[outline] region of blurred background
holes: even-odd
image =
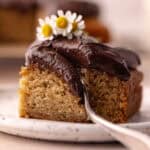
[[[0,0],[0,71],[1,69],[0,78],[0,84],[12,83],[16,83],[18,78],[18,74],[20,66],[24,64],[24,54],[28,46],[35,38],[35,31],[37,24],[38,18],[42,18],[49,14],[55,13],[58,9],[69,10],[75,11],[83,15],[84,19],[86,23],[86,32],[91,35],[96,37],[102,42],[116,46],[125,47],[137,52],[141,56],[143,63],[141,69],[146,70],[145,73],[148,82],[149,73],[148,68],[149,64],[150,40],[150,0],[127,0],[123,1],[117,0],[67,0]]]

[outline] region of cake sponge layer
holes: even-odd
[[[46,71],[42,71],[35,67],[29,67],[31,68],[23,67],[21,70],[21,75],[22,77],[20,81],[20,116],[22,117],[35,118],[46,119],[64,121],[79,122],[83,122],[87,121],[87,116],[85,112],[84,105],[80,103],[80,98],[75,96],[71,93],[70,89],[66,83],[54,73],[53,72],[49,73]]]
[[[73,95],[68,84],[67,84],[59,77],[53,72],[49,72],[46,70],[40,70],[37,66],[24,67],[21,69],[20,90],[20,116],[23,117],[36,118],[54,120],[62,121],[81,122],[87,122],[87,115],[83,103],[81,103],[81,99],[77,96]],[[141,97],[142,89],[140,85],[142,78],[142,74],[137,71],[132,71],[130,79],[127,81],[122,81],[116,77],[111,76],[104,72],[100,72],[94,69],[82,69],[82,76],[85,81],[87,87],[89,92],[90,98],[90,103],[93,109],[100,115],[108,120],[113,122],[118,123],[126,122],[133,114],[139,110],[141,102]]]
[[[86,85],[88,88],[89,93],[90,97],[90,103],[93,108],[98,114],[111,121],[117,123],[122,123],[127,121],[129,117],[131,117],[134,113],[138,111],[140,107],[142,97],[141,95],[142,91],[142,87],[140,85],[142,78],[142,73],[137,71],[133,71],[132,70],[130,79],[127,81],[122,81],[116,77],[108,75],[108,74],[104,72],[102,73],[94,69],[83,69],[82,72],[84,76]]]

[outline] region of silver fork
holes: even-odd
[[[112,123],[104,119],[96,114],[91,107],[89,103],[88,94],[86,87],[85,88],[84,95],[85,107],[88,115],[91,120],[98,125],[100,125],[113,137],[120,142],[126,147],[132,150],[150,150],[150,138],[146,135],[140,132],[134,130],[128,129]],[[82,80],[83,85],[84,85],[84,81]]]

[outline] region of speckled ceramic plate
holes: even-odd
[[[69,123],[43,120],[33,119],[23,119],[18,117],[17,109],[18,99],[17,92],[16,88],[6,87],[7,88],[2,87],[4,88],[0,88],[0,131],[3,132],[10,134],[26,137],[48,140],[60,141],[77,142],[102,142],[111,141],[114,139],[108,134],[110,133],[105,132],[103,128],[94,124]],[[143,98],[143,102],[142,106],[141,111],[134,116],[127,124],[122,124],[122,127],[123,126],[143,132],[150,135],[150,88],[146,87],[144,89]]]

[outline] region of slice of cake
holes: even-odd
[[[28,48],[26,55],[26,61],[25,66],[21,68],[20,91],[20,103],[19,111],[20,117],[45,119],[61,121],[82,122],[89,122],[88,117],[85,110],[83,94],[85,85],[87,87],[89,94],[90,103],[95,112],[108,120],[117,123],[125,122],[139,110],[142,97],[142,90],[141,83],[143,76],[141,72],[136,69],[140,64],[140,58],[133,52],[120,48],[112,48],[102,44],[93,38],[83,34],[83,27],[81,27],[84,23],[77,14],[69,12],[64,13],[59,11],[58,16],[48,17],[44,20],[40,20],[40,27],[37,28],[37,40]],[[84,86],[81,82],[81,78],[86,82]],[[73,30],[73,24],[76,23],[76,29]],[[75,19],[70,21],[69,18]]]
[[[0,20],[1,18],[0,25],[0,42],[30,42],[34,39],[35,35],[34,34],[34,30],[36,26],[36,20],[37,4],[35,0],[0,0]]]

